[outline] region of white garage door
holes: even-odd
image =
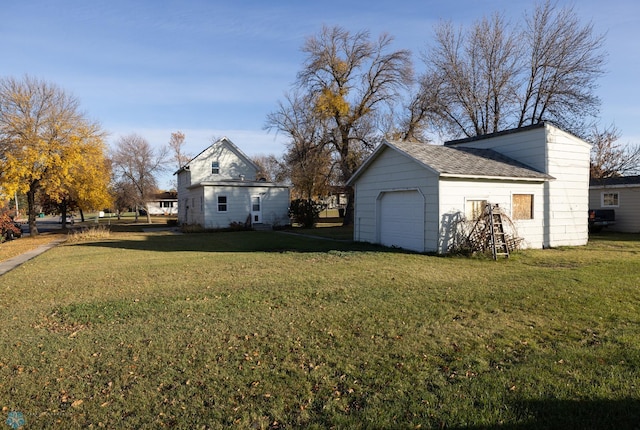
[[[415,191],[401,191],[387,192],[381,195],[379,206],[380,210],[379,235],[381,245],[398,247],[410,250],[419,251],[424,251],[424,198],[419,192]]]

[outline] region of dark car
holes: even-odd
[[[15,221],[5,214],[0,215],[0,236],[5,240],[11,240],[22,237],[22,231],[20,222]]]
[[[590,209],[589,212],[589,232],[597,232],[601,231],[603,227],[611,226],[615,224],[615,209]]]

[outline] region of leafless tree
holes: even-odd
[[[256,179],[264,178],[268,181],[281,183],[287,181],[289,176],[287,172],[288,170],[285,161],[273,154],[266,155],[263,154],[252,157],[252,161],[258,166],[259,170],[256,176]]]
[[[421,113],[412,124],[425,127],[424,121],[433,121],[437,117],[436,125],[451,137],[472,136],[548,121],[585,138],[585,125],[593,121],[598,113],[600,101],[594,92],[598,78],[602,75],[606,57],[603,50],[604,36],[596,34],[591,23],[582,24],[572,7],[559,8],[553,3],[546,1],[535,6],[531,14],[526,14],[522,24],[514,26],[499,15],[479,20],[468,29],[456,29],[449,21],[436,26],[434,43],[424,56],[426,70],[422,79],[423,85],[412,101]]]
[[[323,121],[313,110],[313,95],[309,94],[302,95],[298,92],[286,95],[286,103],[279,102],[279,110],[268,115],[268,125],[285,134],[289,139],[286,145],[286,152],[283,158],[283,175],[289,178],[293,187],[293,195],[308,200],[312,200],[314,196],[322,194],[328,187],[328,172],[334,167],[328,145],[323,140],[325,133]]]
[[[520,112],[517,126],[539,123],[547,119],[570,131],[584,136],[583,130],[585,123],[584,118],[595,117],[599,112],[600,99],[594,94],[597,79],[604,73],[603,68],[606,61],[606,56],[603,50],[605,36],[595,34],[592,23],[582,24],[577,14],[571,6],[559,9],[555,4],[548,0],[534,8],[533,12],[525,17],[526,25],[522,33],[523,44],[527,47],[527,57],[523,59],[524,85],[521,89]]]
[[[111,157],[114,172],[117,181],[127,184],[135,189],[135,206],[146,208],[147,222],[151,222],[150,215],[147,204],[158,189],[157,175],[166,170],[166,165],[168,157],[168,148],[164,146],[154,150],[147,140],[135,134],[130,134],[119,139]],[[138,213],[136,209],[136,222],[138,219]]]
[[[326,146],[332,153],[340,174],[340,182],[346,182],[362,162],[361,155],[371,149],[377,141],[376,123],[386,108],[398,101],[402,87],[410,83],[412,78],[412,70],[409,50],[391,50],[392,38],[385,33],[373,42],[366,31],[352,33],[340,27],[323,27],[319,34],[309,37],[301,50],[307,55],[302,69],[298,74],[295,86],[302,96],[289,98],[287,104],[280,104],[280,110],[267,118],[267,128],[283,132],[290,136],[290,127],[281,127],[284,117],[294,121],[296,117],[292,113],[293,104],[306,103],[301,107],[307,111],[304,120],[308,122],[309,115],[316,117],[312,124],[318,127],[313,138],[296,139],[296,144],[303,142]],[[345,224],[352,223],[353,199],[351,194],[346,210]]]
[[[593,127],[589,140],[592,143],[590,177],[599,179],[604,178],[637,174],[640,174],[640,145],[623,144],[619,144],[620,132],[614,125],[601,129]]]
[[[169,147],[173,154],[173,159],[175,163],[176,170],[178,170],[191,160],[192,156],[184,151],[185,139],[185,135],[182,131],[177,131],[172,133],[169,142]]]
[[[192,155],[188,153],[184,152],[185,139],[185,135],[182,131],[177,131],[172,133],[169,142],[169,147],[172,154],[172,158],[175,164],[174,165],[175,171],[179,170],[185,165],[192,159]],[[172,181],[174,188],[178,189],[177,188],[177,179]]]

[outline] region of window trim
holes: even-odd
[[[475,198],[465,198],[465,211],[464,215],[467,220],[471,221],[475,221],[484,215],[484,212],[489,200],[488,197],[479,197]],[[472,218],[473,219],[469,219],[469,212],[471,208],[470,206],[475,202],[481,203],[479,204],[483,207],[479,208],[480,213],[473,217],[474,214],[471,214]]]
[[[601,207],[604,208],[618,208],[620,205],[620,193],[617,191],[602,191],[600,201],[601,199]],[[605,204],[605,195],[615,195],[615,199],[616,203],[614,204]]]
[[[225,194],[218,194],[216,198],[216,211],[220,213],[223,213],[228,212],[228,208],[229,202],[228,196]],[[224,202],[221,202],[221,199],[224,199]],[[224,210],[220,209],[224,206]]]
[[[512,193],[511,198],[511,216],[512,220],[517,221],[529,221],[535,219],[535,197],[534,193]],[[515,200],[516,196],[529,196],[530,198],[529,217],[516,217]]]
[[[211,174],[218,175],[216,174],[220,174],[220,164],[218,160],[211,162]]]

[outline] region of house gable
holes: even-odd
[[[238,147],[225,137],[223,137],[204,150],[190,161],[177,172],[179,179],[181,175],[188,174],[188,178],[186,186],[192,186],[202,182],[211,181],[254,180],[258,172],[258,167]]]

